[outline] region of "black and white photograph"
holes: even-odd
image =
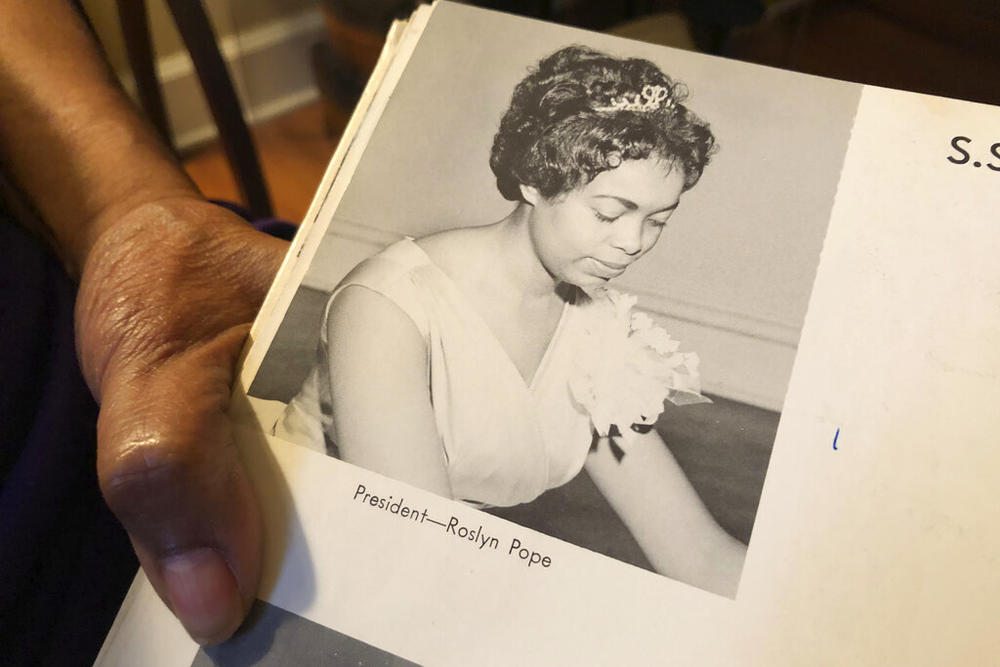
[[[305,275],[247,392],[266,409],[272,434],[595,552],[729,598],[736,595],[861,86],[722,61],[626,40],[442,4],[436,10],[383,112]]]

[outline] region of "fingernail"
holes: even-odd
[[[199,548],[162,560],[161,564],[168,597],[173,610],[191,636],[201,645],[215,643],[230,637],[242,620],[242,602],[234,576],[222,557],[216,550],[209,548]]]

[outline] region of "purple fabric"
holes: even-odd
[[[289,222],[276,218],[254,219],[252,215],[248,209],[236,203],[224,200],[210,200],[217,205],[223,207],[240,216],[245,220],[253,224],[255,228],[270,235],[284,240],[291,241],[297,230],[297,226]]]
[[[97,407],[82,379],[76,359],[72,325],[74,286],[45,247],[7,219],[0,220],[0,385],[0,610],[0,662],[7,664],[90,664],[137,567],[126,536],[100,498],[95,471],[95,430]]]
[[[73,332],[74,286],[48,249],[9,219],[0,208],[0,507],[0,664],[91,665],[138,566],[127,537],[101,499],[96,478],[95,432],[98,409],[85,384],[76,359]],[[296,228],[288,223],[269,219],[254,225],[283,238]]]

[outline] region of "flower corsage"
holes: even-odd
[[[663,410],[665,399],[676,405],[685,405],[712,402],[701,394],[697,354],[692,352],[678,352],[679,343],[645,313],[631,311],[637,301],[636,297],[610,289],[599,296],[594,296],[590,307],[604,310],[591,318],[581,340],[582,348],[569,382],[572,398],[589,414],[593,434],[592,447],[596,447],[601,438],[609,437],[615,455],[620,459],[628,450],[636,433],[648,433]]]

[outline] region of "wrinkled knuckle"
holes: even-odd
[[[93,388],[98,387],[110,363],[141,359],[154,362],[187,345],[189,324],[182,297],[200,284],[197,275],[206,230],[198,228],[192,221],[179,219],[163,207],[151,204],[135,211],[119,224],[103,233],[92,249],[82,275],[76,310],[77,327],[84,373]]]
[[[91,251],[81,282],[81,291],[94,291],[94,296],[106,295],[105,300],[96,302],[106,307],[121,303],[143,303],[172,290],[190,269],[192,256],[197,252],[197,234],[186,221],[165,219],[163,214],[133,214],[130,218],[104,233]],[[119,295],[131,296],[129,300],[121,299]]]

